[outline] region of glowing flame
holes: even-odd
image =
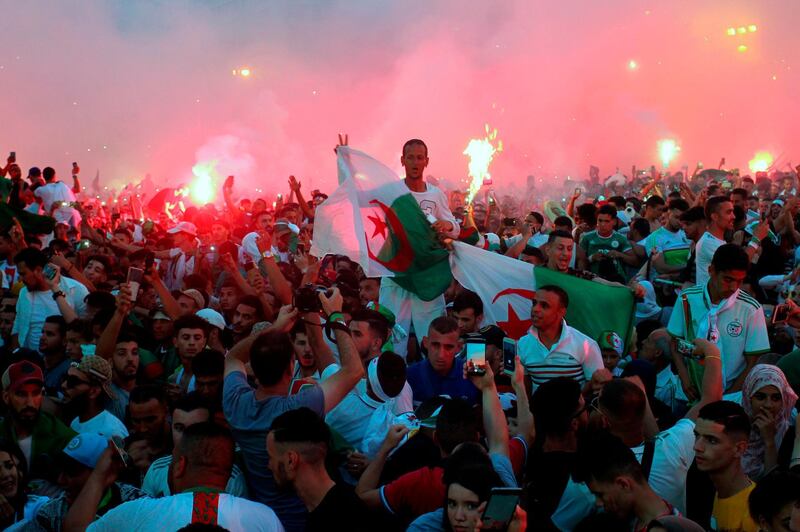
[[[660,158],[664,168],[667,168],[675,156],[680,150],[680,147],[674,139],[663,139],[658,141],[658,150]]]
[[[773,163],[773,159],[772,155],[768,152],[764,151],[760,151],[755,154],[753,159],[749,161],[749,167],[752,172],[765,172],[771,167]]]
[[[241,68],[232,70],[232,74],[235,76],[240,76],[246,78],[251,76],[252,72],[252,70],[248,67],[243,67]]]
[[[488,123],[485,127],[486,136],[482,139],[471,139],[463,153],[469,157],[468,169],[468,173],[471,180],[468,193],[466,199],[466,204],[471,204],[474,198],[479,191],[485,180],[489,180],[491,176],[488,170],[491,163],[496,153],[501,152],[503,148],[501,139],[497,141],[496,147],[494,143],[497,136],[497,130],[493,129],[491,133]]]
[[[188,194],[194,203],[201,205],[213,202],[216,194],[216,182],[218,178],[217,172],[215,171],[216,161],[210,161],[208,162],[201,162],[197,164],[192,168],[192,172],[195,177],[188,186]]]

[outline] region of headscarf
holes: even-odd
[[[742,392],[742,405],[751,421],[755,416],[751,401],[752,396],[761,389],[770,385],[774,386],[780,391],[783,404],[777,415],[775,439],[775,446],[779,447],[789,427],[791,413],[798,398],[794,391],[788,383],[782,370],[776,366],[768,364],[760,364],[753,367],[743,383]],[[765,443],[757,428],[753,426],[751,430],[748,447],[742,459],[742,465],[746,474],[755,480],[764,474],[764,467]]]

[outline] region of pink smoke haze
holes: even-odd
[[[338,132],[349,132],[350,144],[398,169],[401,144],[412,136],[425,139],[431,152],[428,173],[455,183],[466,177],[467,161],[462,153],[470,138],[483,136],[485,122],[498,130],[505,147],[491,167],[496,187],[524,186],[526,176],[587,178],[590,163],[600,167],[602,176],[658,163],[657,140],[675,137],[682,148],[671,168],[703,162],[712,167],[725,155],[729,167],[745,168],[757,150],[769,150],[782,166],[799,163],[800,114],[798,110],[800,34],[796,30],[796,3],[789,1],[644,2],[640,0],[589,1],[333,1],[275,2],[236,0],[116,2],[4,2],[0,41],[0,155],[15,149],[22,167],[52,165],[64,176],[76,160],[89,180],[99,168],[103,184],[121,185],[150,173],[161,185],[187,182],[197,161],[217,159],[219,174],[237,173],[237,194],[287,192],[287,175],[298,175],[305,187],[331,190],[336,184],[333,148]],[[728,37],[726,28],[757,24],[757,32]],[[250,78],[232,75],[232,69],[252,68]]]

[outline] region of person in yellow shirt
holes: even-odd
[[[728,401],[717,401],[701,407],[695,427],[695,443],[694,448],[698,470],[707,472],[716,489],[711,520],[711,529],[721,532],[726,531],[756,532],[760,529],[749,513],[748,498],[755,485],[742,470],[741,459],[747,448],[750,431],[750,421],[745,411],[739,404]]]

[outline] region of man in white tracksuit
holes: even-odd
[[[427,147],[423,141],[418,139],[411,139],[404,144],[401,160],[406,175],[404,182],[419,204],[424,214],[432,222],[432,226],[437,233],[455,239],[460,234],[460,228],[450,210],[446,196],[440,189],[426,182],[423,173],[429,162]],[[385,277],[382,281],[380,289],[379,303],[393,311],[396,317],[396,323],[410,333],[412,324],[419,341],[427,332],[430,321],[445,314],[445,302],[443,294],[430,301],[425,301],[393,282],[391,278]],[[407,345],[394,345],[395,351],[405,358],[407,351]]]

